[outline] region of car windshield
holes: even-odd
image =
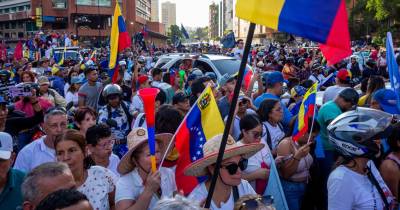
[[[64,57],[65,55],[64,59],[66,59],[79,60],[79,56],[78,52],[74,51],[66,51]],[[62,54],[65,52],[61,51],[59,51],[54,53],[54,58],[57,62],[61,60],[62,56]]]
[[[220,60],[212,60],[212,62],[216,67],[220,73],[222,75],[227,74],[231,75],[235,73],[239,70],[241,61],[236,59],[224,59]]]
[[[156,66],[155,64],[155,68],[161,68],[173,58],[160,58],[160,60],[158,60]]]

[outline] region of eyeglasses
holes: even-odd
[[[230,175],[233,175],[237,173],[238,168],[240,168],[242,172],[243,171],[247,168],[248,162],[248,160],[246,159],[241,159],[238,164],[234,163],[228,164],[230,165],[222,166],[220,167],[223,168],[227,170]]]
[[[258,207],[262,204],[266,206],[269,206],[273,204],[273,197],[269,195],[265,196],[260,196],[256,198],[250,199],[243,201],[239,209],[240,210],[244,208],[247,209],[251,210],[254,209],[254,210],[259,208]]]
[[[112,145],[114,145],[116,140],[114,139],[110,139],[110,140],[102,144],[98,144],[99,147],[104,148],[109,148],[114,146]]]

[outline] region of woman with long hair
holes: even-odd
[[[54,143],[56,155],[58,161],[66,163],[69,167],[75,179],[77,190],[86,195],[94,209],[104,210],[114,209],[115,181],[115,176],[112,172],[105,168],[100,166],[91,166],[90,160],[87,155],[87,150],[85,137],[79,132],[75,130],[67,129],[62,136],[57,138]]]
[[[372,160],[380,153],[379,143],[377,139],[385,138],[390,134],[393,117],[389,114],[382,111],[366,108],[357,108],[357,110],[346,112],[340,115],[328,126],[329,140],[335,147],[337,152],[341,155],[341,159],[338,161],[337,166],[330,174],[327,184],[328,196],[328,209],[335,210],[351,209],[356,210],[372,209],[376,210],[387,209],[393,209],[396,203],[392,194],[382,178],[380,174]]]
[[[261,121],[263,125],[263,135],[262,139],[269,147],[273,155],[276,156],[276,149],[279,142],[285,137],[285,133],[283,127],[281,123],[283,119],[283,110],[280,101],[276,99],[266,99],[261,103],[257,112]]]
[[[74,123],[77,128],[81,134],[85,136],[88,128],[96,124],[96,122],[97,114],[95,110],[90,107],[81,107],[75,112],[74,117]]]
[[[370,105],[373,93],[380,89],[384,89],[385,87],[385,83],[383,77],[379,76],[372,75],[368,80],[368,82],[366,94],[359,99],[358,106],[360,106],[369,107]]]
[[[263,147],[263,149],[258,152],[254,155],[248,159],[248,164],[247,168],[243,172],[243,179],[249,181],[252,186],[257,193],[258,194],[263,194],[266,188],[268,181],[270,171],[270,167],[272,159],[272,155],[269,154],[270,152],[267,147]],[[244,144],[261,143],[266,143],[261,141],[262,135],[262,131],[263,129],[262,124],[257,115],[253,114],[246,114],[240,121],[240,129],[241,131],[239,144]]]

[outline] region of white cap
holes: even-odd
[[[0,159],[6,160],[10,159],[11,155],[11,154],[13,151],[13,143],[11,135],[8,135],[10,134],[4,132],[0,132]]]
[[[121,65],[125,65],[126,67],[126,61],[122,60],[120,61],[119,62],[120,67]]]

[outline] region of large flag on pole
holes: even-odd
[[[18,60],[22,59],[23,55],[23,46],[21,41],[18,41],[18,42],[14,50],[14,59],[18,61]]]
[[[236,40],[235,42],[235,37],[234,32],[231,32],[229,33],[222,38],[221,41],[220,41],[223,46],[223,48],[234,48],[235,46]]]
[[[191,163],[203,157],[203,152],[202,147],[206,141],[219,134],[223,133],[224,129],[224,124],[221,117],[217,104],[210,87],[208,86],[199,97],[197,101],[186,116],[176,132],[175,137],[175,145],[179,154],[179,157],[177,161],[176,172],[175,177],[178,190],[183,190],[185,195],[189,194],[197,185],[206,179],[206,177],[202,177],[184,176],[184,168]]]
[[[181,25],[181,31],[183,35],[185,38],[185,39],[189,39],[189,34],[188,33],[182,24]]]
[[[110,47],[110,56],[109,67],[110,69],[114,69],[116,67],[117,61],[118,52],[122,52],[125,48],[130,47],[131,43],[128,32],[127,33],[125,22],[123,17],[119,6],[118,1],[116,1],[116,3],[113,17],[111,30]],[[118,71],[114,71],[114,74],[118,74]]]
[[[326,58],[329,64],[334,64],[351,55],[351,49],[345,0],[256,0],[238,0],[236,6],[236,13],[238,17],[254,23],[264,25],[273,29],[303,37],[320,43],[320,48],[323,54]]]
[[[316,103],[316,95],[317,91],[318,83],[314,83],[309,89],[304,96],[303,100],[301,104],[297,119],[296,119],[292,136],[293,140],[296,141],[302,136],[307,133],[309,125],[309,119],[313,117],[315,113]]]
[[[397,105],[400,110],[400,76],[399,69],[394,52],[394,50],[391,32],[387,32],[386,47],[386,55],[388,70],[390,81],[391,86],[397,97]]]
[[[64,64],[65,57],[66,51],[66,45],[64,45],[64,49],[62,54],[61,57],[61,58],[57,64],[60,66]]]

